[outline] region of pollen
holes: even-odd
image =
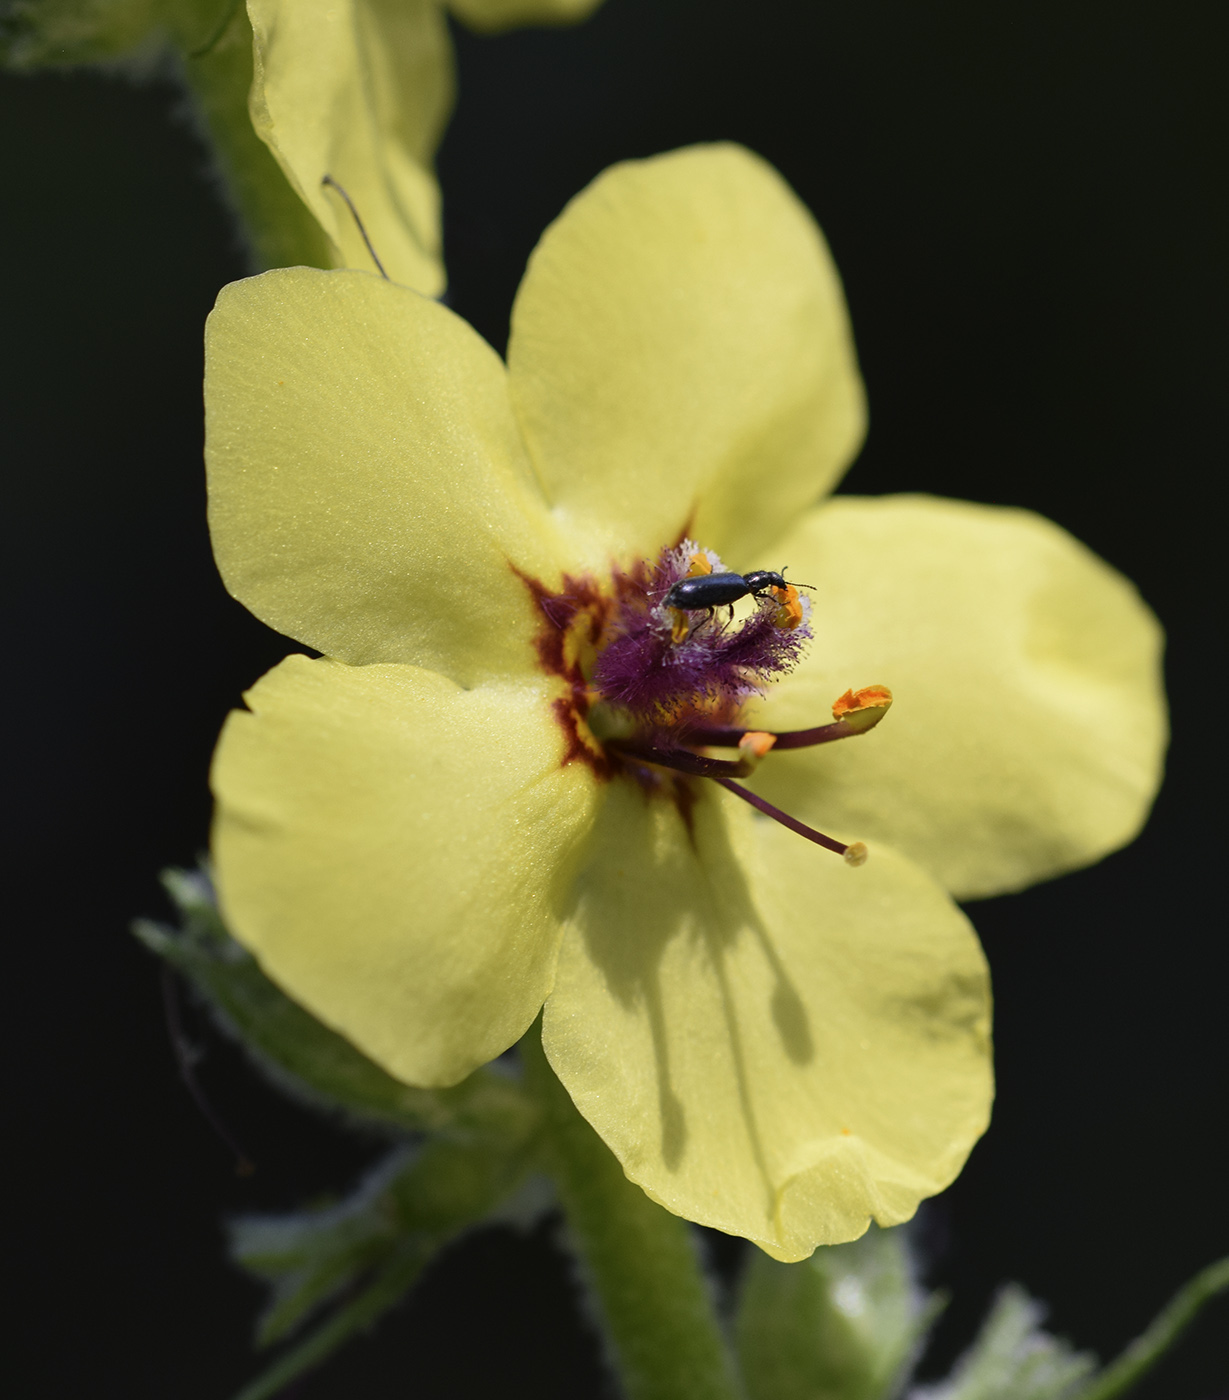
[[[833,703],[832,712],[834,719],[839,720],[865,710],[885,710],[891,706],[893,699],[892,692],[886,686],[874,685],[855,691],[849,689]]]
[[[776,600],[777,605],[773,614],[773,625],[779,629],[789,631],[796,629],[804,620],[804,609],[797,587],[787,584],[785,588],[772,587],[772,592]]]
[[[753,759],[757,761],[766,755],[776,743],[776,735],[762,731],[748,731],[742,735],[738,745],[739,752],[746,758]]]
[[[693,552],[690,557],[688,569],[685,577],[691,578],[710,575],[713,571],[712,565],[706,554],[699,552]]]

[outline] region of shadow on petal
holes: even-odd
[[[569,918],[606,992],[628,1016],[647,1022],[653,1053],[660,1156],[669,1171],[680,1167],[688,1141],[687,1111],[676,1086],[662,984],[662,968],[671,944],[678,939],[687,945],[686,961],[697,965],[698,979],[718,990],[723,1024],[712,1029],[725,1043],[726,1055],[713,1060],[714,1077],[722,1074],[721,1058],[727,1059],[734,1080],[719,1091],[737,1095],[746,1135],[770,1197],[772,1190],[757,1123],[728,962],[729,950],[749,934],[758,948],[771,984],[771,1016],[787,1059],[805,1065],[815,1053],[806,1005],[788,974],[755,907],[719,807],[702,789],[689,825],[672,802],[643,793],[628,783],[617,783],[599,818],[589,859],[578,883],[576,905]]]
[[[802,1259],[817,1245],[856,1238],[871,1217],[893,1224],[950,1181],[987,1121],[989,1102],[989,992],[984,961],[966,919],[924,872],[880,846],[866,868],[853,869],[712,789],[700,788],[690,830],[674,808],[621,781],[611,784],[578,880],[543,1025],[543,1043],[552,1065],[577,1105],[618,1157],[628,1177],[674,1213],[753,1240],[779,1259]]]

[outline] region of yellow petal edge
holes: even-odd
[[[448,8],[471,29],[483,33],[497,33],[514,27],[534,25],[548,26],[571,24],[587,18],[600,4],[602,0],[449,0]]]
[[[822,235],[809,213],[773,168],[740,146],[713,144],[613,166],[582,191],[543,235],[529,262],[514,305],[508,355],[511,400],[546,496],[588,563],[603,567],[611,557],[651,557],[685,530],[738,568],[763,565],[758,554],[837,481],[861,442],[865,419],[864,399],[842,289]]]
[[[512,567],[553,580],[569,556],[546,509],[511,414],[504,367],[495,352],[456,314],[426,298],[367,273],[296,268],[270,272],[224,288],[206,329],[206,455],[211,539],[227,589],[265,622],[303,643],[349,663],[404,661],[446,673],[463,683],[536,671],[532,640],[536,621],[529,594]]]
[[[1160,781],[1167,736],[1160,626],[1131,583],[1057,525],[1031,512],[920,496],[835,499],[803,517],[779,547],[794,576],[813,583],[815,641],[797,671],[784,679],[755,711],[754,723],[772,729],[810,726],[847,687],[881,682],[896,698],[889,718],[864,738],[775,756],[758,770],[752,785],[771,801],[823,829],[831,825],[891,844],[929,869],[959,899],[1010,892],[1094,862],[1134,838],[1145,820]]]
[[[592,821],[596,785],[583,765],[561,766],[563,736],[550,710],[547,682],[503,683],[464,690],[440,675],[403,665],[350,666],[291,655],[246,694],[250,711],[231,714],[218,745],[211,777],[217,805],[213,836],[222,911],[234,933],[291,996],[404,1081],[425,1086],[454,1083],[513,1044],[532,1022],[551,986],[573,858]]]
[[[321,184],[326,175],[341,184],[356,209],[380,263],[393,280],[434,296],[444,287],[440,231],[440,197],[432,161],[454,100],[453,54],[442,9],[434,0],[246,0],[254,38],[254,76],[249,105],[253,126],[332,242],[337,266],[373,270],[375,263],[350,209],[337,191]]]
[[[695,845],[675,812],[618,785],[607,795],[582,872],[544,1019],[543,1041],[549,1060],[579,1108],[620,1159],[629,1178],[675,1214],[751,1239],[779,1260],[800,1260],[817,1246],[857,1238],[872,1219],[889,1226],[910,1218],[921,1200],[949,1185],[987,1124],[992,1093],[989,978],[977,938],[963,915],[918,867],[879,845],[856,871],[710,788],[695,807]]]

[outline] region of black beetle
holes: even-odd
[[[671,588],[663,601],[664,606],[681,610],[711,610],[717,607],[730,605],[748,595],[760,596],[772,588],[785,588],[789,586],[780,571],[756,570],[745,575],[729,572],[715,573],[682,579]]]
[[[763,570],[750,571],[744,576],[748,591],[751,595],[758,596],[770,588],[784,589],[789,586],[784,577],[782,572]],[[803,587],[811,587],[808,585],[797,585]]]

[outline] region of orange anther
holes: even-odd
[[[699,552],[691,554],[688,571],[686,577],[691,578],[709,575],[712,571],[712,565],[705,554]]]
[[[886,710],[892,703],[892,693],[886,686],[875,685],[854,691],[849,690],[835,701],[832,708],[834,719],[840,719],[854,713],[870,709]]]
[[[793,630],[799,626],[803,619],[803,607],[797,588],[788,584],[785,588],[773,587],[772,592],[778,604],[773,616],[773,623],[779,630]]]
[[[769,752],[776,742],[776,735],[767,732],[757,731],[746,731],[739,740],[738,749],[746,757],[757,760],[761,759]]]

